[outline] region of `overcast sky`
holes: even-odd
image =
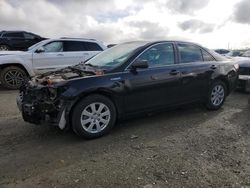
[[[93,38],[103,41],[105,44],[116,43],[133,40],[152,40],[169,39],[184,40],[196,42],[210,48],[227,48],[229,44],[229,48],[250,47],[250,0],[0,0],[0,30],[25,30],[33,32],[43,36],[52,38],[66,36]]]

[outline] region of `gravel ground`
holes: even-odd
[[[248,95],[236,92],[229,97],[221,111],[207,111],[204,107],[196,105],[141,118],[118,123],[114,130],[107,136],[93,140],[82,140],[71,132],[64,132],[50,126],[39,126],[26,123],[22,120],[15,103],[16,91],[10,91],[0,90],[0,187],[22,187],[26,188],[33,187],[92,187],[143,187],[147,188],[158,187],[250,187],[250,109],[247,103]]]

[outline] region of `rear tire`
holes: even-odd
[[[0,45],[0,51],[9,51],[10,50],[9,46],[5,45]]]
[[[11,66],[4,68],[0,73],[0,80],[3,87],[7,89],[19,89],[19,88],[24,80],[27,79],[28,75],[26,73],[22,68],[15,66]]]
[[[207,109],[212,110],[216,110],[220,109],[222,105],[223,105],[226,98],[227,90],[225,83],[222,81],[218,80],[213,83],[212,84],[210,88],[208,93],[207,104],[206,103]]]
[[[103,135],[108,133],[113,127],[115,123],[116,119],[116,110],[114,105],[112,101],[108,98],[104,96],[100,95],[91,95],[84,98],[73,108],[71,123],[72,121],[72,128],[75,133],[80,136],[89,139],[91,139],[103,136]]]

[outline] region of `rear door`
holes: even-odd
[[[179,54],[179,70],[181,74],[181,92],[183,96],[181,97],[184,103],[185,102],[189,102],[198,100],[206,96],[209,85],[209,83],[211,76],[214,72],[216,69],[216,64],[217,64],[214,58],[204,49],[196,45],[191,44],[187,43],[178,43],[177,46]]]
[[[172,43],[163,43],[161,44],[157,44],[151,47],[142,53],[137,59],[141,60],[145,60],[149,63],[149,67],[145,69],[138,69],[136,74],[130,71],[127,75],[127,79],[125,79],[125,82],[128,87],[128,90],[125,97],[125,109],[127,113],[132,113],[142,111],[150,110],[178,103],[180,95],[180,74],[176,66],[175,62],[175,58],[174,47]]]

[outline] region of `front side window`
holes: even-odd
[[[196,62],[203,61],[203,60],[200,48],[197,47],[193,45],[187,44],[178,44],[178,48],[180,57],[180,63],[185,63]]]
[[[53,42],[47,44],[43,46],[46,53],[47,52],[62,52],[63,50],[63,42],[57,41]]]
[[[170,43],[166,43],[164,44],[160,44],[153,46],[147,50],[137,58],[140,60],[146,60],[148,63],[149,67],[160,67],[162,66],[174,64],[174,49],[172,44]]]

